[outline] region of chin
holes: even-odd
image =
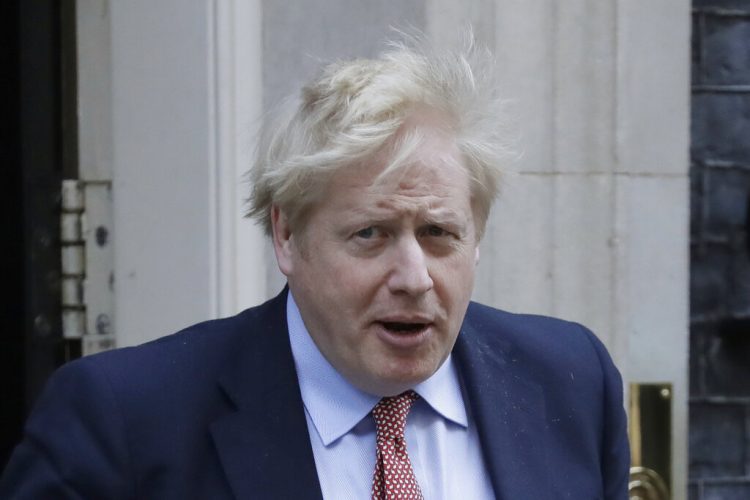
[[[418,384],[426,380],[436,372],[437,368],[430,370],[420,367],[422,369],[405,372],[399,370],[395,370],[383,375],[377,384],[379,396],[390,396],[397,395],[412,388]]]

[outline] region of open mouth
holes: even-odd
[[[428,323],[417,323],[395,322],[382,322],[381,324],[389,331],[393,333],[399,334],[403,334],[418,333],[424,330],[428,325]]]

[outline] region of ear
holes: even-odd
[[[294,243],[292,239],[292,235],[287,216],[277,205],[273,205],[271,209],[272,235],[274,250],[279,268],[282,273],[288,277],[293,271],[293,259]]]
[[[475,248],[475,265],[476,267],[479,263],[480,257],[480,252],[478,244]]]

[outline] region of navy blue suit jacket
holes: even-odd
[[[139,347],[121,349],[77,360],[62,367],[50,380],[26,426],[25,438],[15,451],[0,483],[0,498],[168,499],[172,498],[317,499],[321,494],[287,332],[285,308],[286,292],[271,301],[227,319],[206,322]],[[497,499],[626,499],[629,456],[620,377],[603,345],[583,326],[541,316],[516,315],[471,303],[453,353],[466,391],[467,405],[478,428],[486,467]]]

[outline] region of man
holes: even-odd
[[[385,498],[470,499],[627,498],[628,454],[620,377],[600,341],[582,326],[549,318],[509,314],[470,302],[479,244],[495,192],[505,148],[496,122],[500,112],[488,55],[471,47],[462,53],[437,55],[423,49],[396,46],[376,60],[360,60],[328,66],[317,80],[303,89],[299,106],[264,130],[254,168],[250,214],[262,222],[272,238],[279,267],[288,279],[288,288],[271,301],[231,318],[203,323],[152,343],[78,360],[62,368],[48,384],[0,485],[1,498]]]

